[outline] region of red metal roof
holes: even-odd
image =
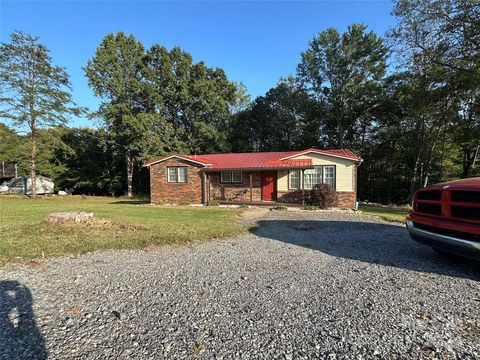
[[[173,153],[163,157],[151,160],[145,163],[144,166],[148,166],[168,159],[173,157],[198,163],[209,169],[255,169],[268,168],[272,169],[277,168],[308,168],[312,167],[312,159],[295,159],[296,156],[311,153],[316,153],[356,161],[362,161],[362,159],[348,149],[336,150],[329,150],[309,149],[301,151],[271,152],[237,153],[213,154],[191,155],[185,155]]]

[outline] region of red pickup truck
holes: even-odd
[[[406,225],[412,239],[430,246],[440,252],[451,253],[480,261],[480,177],[435,184],[416,191],[413,203],[413,209],[407,216]]]

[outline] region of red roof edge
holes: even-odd
[[[279,160],[285,160],[289,159],[305,154],[312,152],[329,156],[331,156],[362,162],[363,160],[362,158],[357,155],[352,151],[350,149],[328,150],[323,150],[314,148],[310,148],[302,151],[299,151],[295,154],[285,157]]]
[[[192,155],[184,155],[174,152],[173,152],[169,154],[159,158],[153,159],[148,161],[143,164],[143,167],[147,167],[159,162],[161,162],[174,157],[187,161],[188,161],[200,164],[206,166],[210,164],[204,160],[200,157],[199,157]]]

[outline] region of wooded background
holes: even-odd
[[[147,195],[149,186],[148,173],[140,165],[147,159],[173,151],[191,153],[299,150],[312,147],[324,149],[350,148],[365,160],[359,169],[359,199],[385,203],[407,203],[416,189],[431,183],[480,175],[480,6],[478,1],[450,0],[419,0],[415,1],[395,1],[394,14],[398,22],[383,39],[363,24],[352,24],[344,34],[331,27],[322,31],[309,42],[299,57],[299,64],[263,96],[251,100],[245,87],[229,80],[224,71],[193,60],[190,54],[178,47],[169,50],[159,44],[147,49],[131,34],[107,34],[84,68],[92,90],[103,101],[98,109],[79,108],[71,102],[68,76],[52,65],[46,48],[34,37],[20,33],[12,34],[11,42],[2,44],[0,59],[0,117],[10,122],[0,123],[0,161],[18,160],[20,174],[31,171],[33,157],[37,173],[53,178],[58,189],[73,189],[77,194],[118,195],[128,194]],[[68,116],[81,114],[99,122],[102,126],[87,128],[66,127]],[[25,64],[25,78],[37,73],[39,79],[50,79],[41,84],[46,90],[39,94],[37,86],[12,81],[22,72],[17,64]]]

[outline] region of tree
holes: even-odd
[[[121,31],[115,35],[110,33],[105,36],[93,56],[88,62],[85,71],[89,81],[89,85],[94,89],[95,94],[103,100],[97,113],[101,118],[110,137],[111,142],[116,152],[125,159],[127,183],[127,193],[129,198],[133,197],[133,174],[135,165],[141,160],[141,156],[149,139],[148,135],[153,128],[154,116],[147,114],[146,101],[148,96],[145,92],[144,46],[132,35],[128,36]]]
[[[330,28],[320,33],[310,41],[309,48],[301,54],[301,61],[297,68],[297,75],[300,82],[310,93],[316,99],[324,103],[327,110],[327,118],[325,119],[332,130],[331,136],[337,147],[344,148],[346,130],[353,129],[355,122],[369,113],[374,105],[362,98],[362,94],[369,93],[384,76],[386,69],[386,63],[387,49],[382,39],[373,32],[366,32],[367,27],[362,24],[354,24],[349,26],[347,32],[340,34],[335,28]]]
[[[423,89],[420,95],[422,100],[416,116],[419,121],[419,134],[429,134],[429,142],[420,135],[414,145],[419,150],[413,159],[410,187],[410,199],[417,185],[425,186],[428,182],[437,146],[441,145],[440,170],[443,177],[443,162],[446,148],[450,140],[460,146],[461,153],[462,177],[472,176],[477,150],[480,146],[480,58],[480,3],[473,1],[443,0],[431,0],[415,1],[397,0],[395,5],[393,14],[397,17],[398,23],[390,32],[390,38],[402,65],[412,73],[417,89]],[[453,137],[448,137],[448,133],[454,133]]]
[[[226,135],[230,121],[232,111],[243,106],[245,99],[245,91],[242,86],[229,81],[223,69],[207,67],[203,62],[194,63],[191,55],[178,47],[169,50],[157,44],[147,50],[146,59],[147,80],[149,87],[148,94],[153,94],[151,108],[163,119],[173,127],[173,143],[176,148],[193,153],[204,152],[225,151],[230,150]]]
[[[11,36],[10,43],[1,43],[0,48],[0,101],[1,105],[0,112],[0,117],[11,120],[13,126],[30,130],[30,140],[31,144],[30,157],[31,185],[32,197],[36,197],[36,179],[38,149],[37,145],[38,129],[45,127],[67,124],[69,114],[79,115],[83,109],[76,107],[71,98],[71,86],[68,75],[64,68],[52,65],[52,61],[47,48],[39,42],[39,38],[20,32],[14,32]]]
[[[22,139],[16,134],[14,130],[7,126],[6,124],[0,123],[0,139],[3,139],[0,143],[0,161],[20,161],[20,159],[24,157],[25,153],[24,147],[22,143]]]
[[[321,110],[302,88],[298,87],[293,78],[289,77],[278,82],[277,86],[269,90],[266,94],[255,99],[250,108],[243,111],[235,116],[230,129],[230,141],[235,151],[259,150],[264,151],[271,151],[292,150],[304,147],[319,146],[321,126],[318,121],[321,114]]]

